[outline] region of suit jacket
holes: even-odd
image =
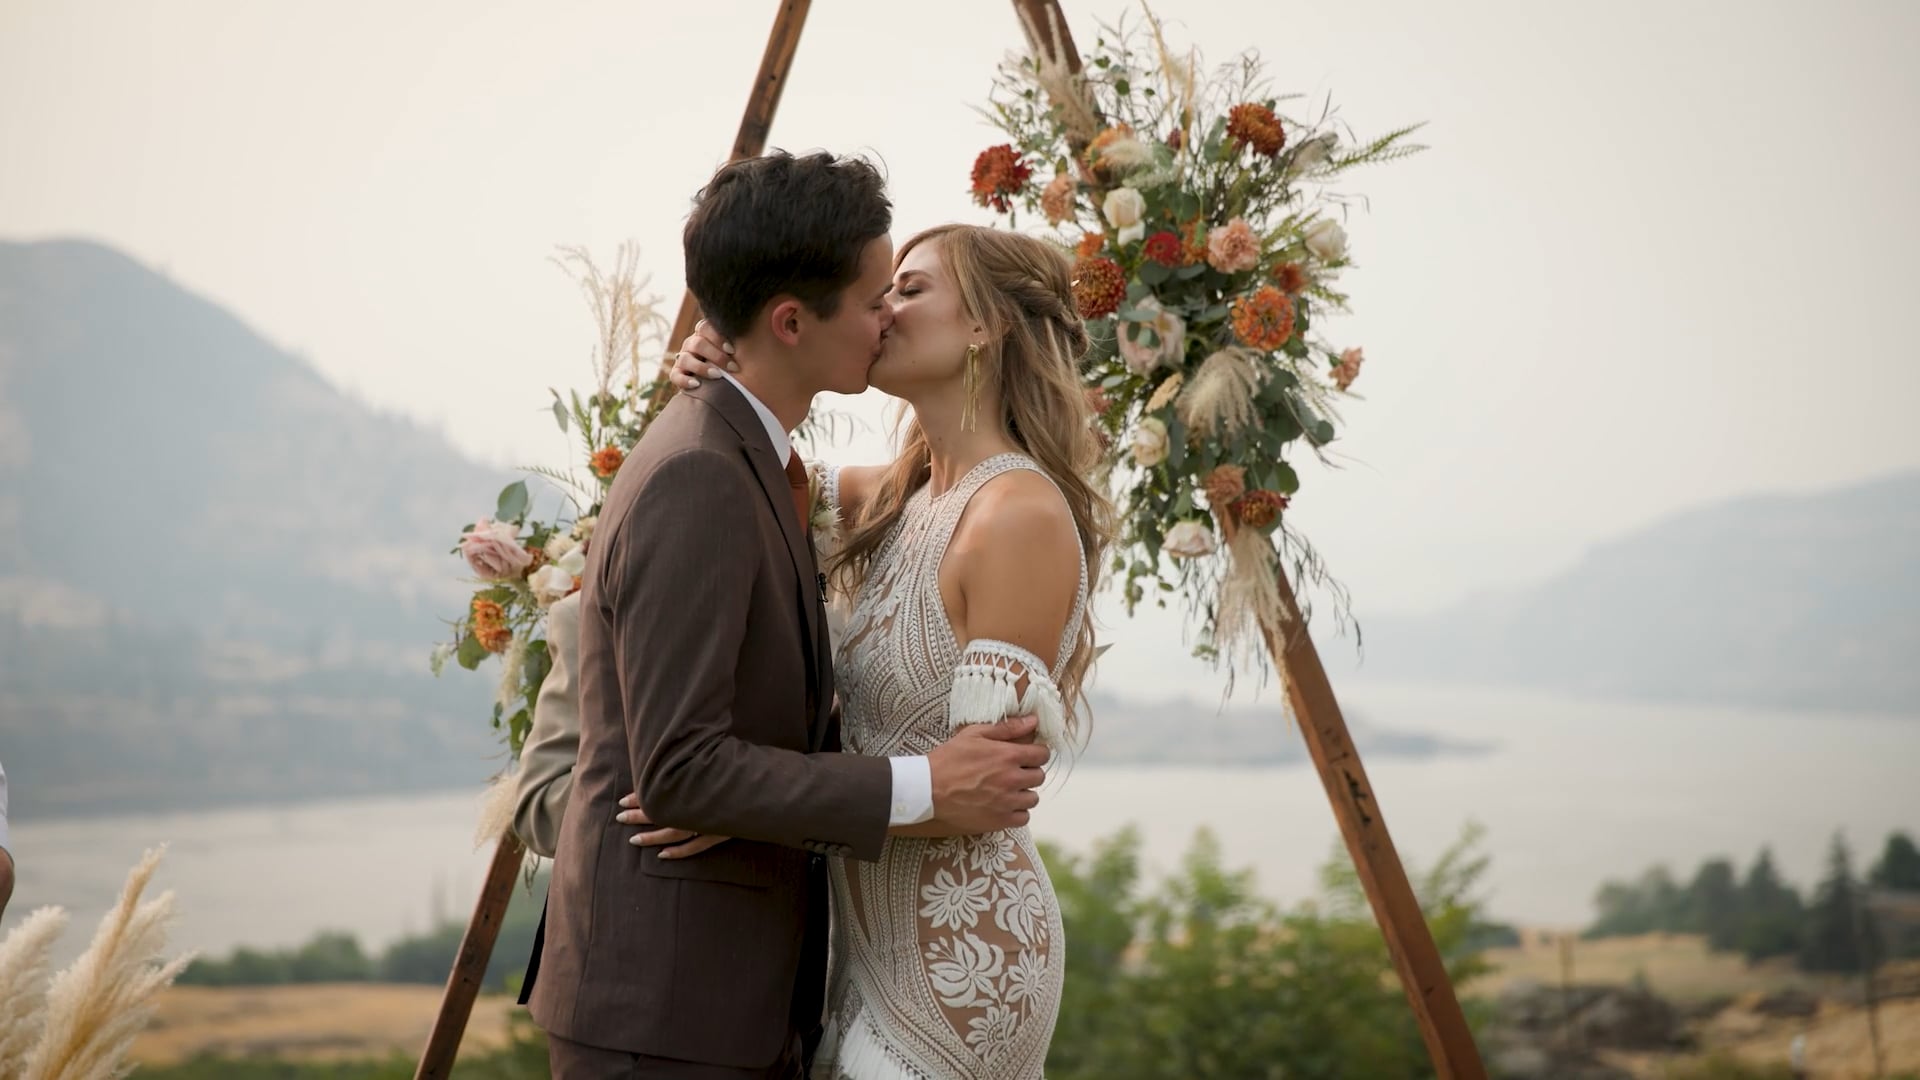
[[[552,858],[557,848],[561,824],[570,793],[580,740],[578,657],[581,594],[577,592],[551,605],[545,620],[551,668],[543,681],[533,708],[532,725],[522,749],[517,773],[513,829],[527,848],[543,857]]]
[[[598,517],[583,585],[579,645],[580,746],[552,872],[546,920],[529,999],[534,1018],[552,1034],[592,1046],[745,1069],[770,1067],[793,1032],[817,1035],[824,999],[827,917],[824,854],[876,859],[886,838],[892,782],[887,760],[841,753],[830,714],[832,674],[813,554],[793,508],[786,474],[749,402],[725,380],[674,396],[621,466]],[[614,821],[618,799],[632,789],[658,823],[736,838],[695,858],[674,861],[628,843],[633,830]]]

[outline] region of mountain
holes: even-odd
[[[0,243],[0,760],[6,763],[18,816],[477,783],[492,770],[485,677],[460,673],[437,681],[426,671],[425,652],[464,602],[457,561],[446,554],[462,524],[487,507],[507,477],[463,458],[436,434],[355,401],[228,313],[119,253],[89,242]]]
[[[1743,497],[1690,510],[1590,550],[1575,566],[1549,580],[1502,592],[1481,594],[1430,617],[1369,620],[1365,672],[1379,677],[1524,685],[1581,695],[1788,708],[1920,713],[1920,507],[1920,474],[1902,474],[1827,493]]]

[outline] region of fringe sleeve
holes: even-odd
[[[975,639],[966,646],[956,669],[949,706],[950,724],[953,729],[970,724],[996,722],[1008,716],[1034,714],[1038,719],[1038,740],[1059,754],[1070,750],[1063,699],[1045,664],[1029,651],[1001,640]]]

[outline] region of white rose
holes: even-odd
[[[1169,433],[1164,421],[1150,417],[1142,420],[1131,435],[1131,451],[1134,461],[1142,467],[1151,467],[1165,460],[1169,449]]]
[[[555,532],[548,540],[544,546],[544,551],[550,562],[556,562],[574,550],[579,546],[579,541],[567,533]]]
[[[1119,188],[1109,193],[1103,203],[1103,212],[1109,224],[1118,231],[1141,224],[1146,207],[1144,198],[1139,191],[1129,188]]]
[[[1304,236],[1305,247],[1320,261],[1331,263],[1345,258],[1347,251],[1347,239],[1343,229],[1339,224],[1330,220],[1321,220],[1311,227]]]
[[[1119,336],[1118,348],[1129,370],[1138,375],[1145,375],[1162,365],[1177,361],[1184,354],[1186,326],[1181,316],[1166,310],[1154,297],[1147,297],[1136,305],[1139,309],[1154,312],[1154,319],[1143,323],[1126,323]],[[1156,338],[1151,345],[1146,342],[1148,329]]]
[[[573,536],[584,544],[590,540],[597,521],[597,516],[588,516],[577,520],[572,531]]]
[[[550,564],[541,568],[529,578],[528,583],[536,602],[542,606],[547,606],[563,598],[572,591],[575,577],[557,564]]]
[[[1117,232],[1115,239],[1116,246],[1123,247],[1127,245],[1141,241],[1145,235],[1145,223],[1137,223],[1121,229]]]
[[[571,578],[583,576],[586,567],[584,551],[576,548],[554,562],[553,566],[565,573]]]
[[[1175,558],[1196,558],[1212,554],[1217,548],[1212,532],[1201,521],[1189,520],[1175,524],[1167,533],[1163,542],[1163,550]]]

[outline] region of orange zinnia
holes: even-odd
[[[590,459],[590,466],[595,475],[603,479],[609,479],[615,475],[624,462],[624,453],[619,447],[608,446],[595,451]]]
[[[1009,143],[987,148],[977,157],[972,170],[972,191],[974,199],[979,205],[989,206],[1001,213],[1009,212],[1011,205],[1011,197],[1020,193],[1029,181],[1032,171]]]
[[[1252,146],[1258,153],[1270,157],[1277,155],[1285,143],[1284,129],[1273,111],[1263,104],[1246,103],[1231,107],[1226,132],[1235,142]]]
[[[1263,285],[1251,295],[1234,301],[1231,309],[1232,325],[1236,336],[1247,345],[1255,349],[1266,351],[1280,349],[1293,334],[1294,312],[1292,303],[1280,290],[1270,285]]]
[[[1104,247],[1106,238],[1104,233],[1088,232],[1079,241],[1076,248],[1076,255],[1083,259],[1091,257],[1099,252]]]

